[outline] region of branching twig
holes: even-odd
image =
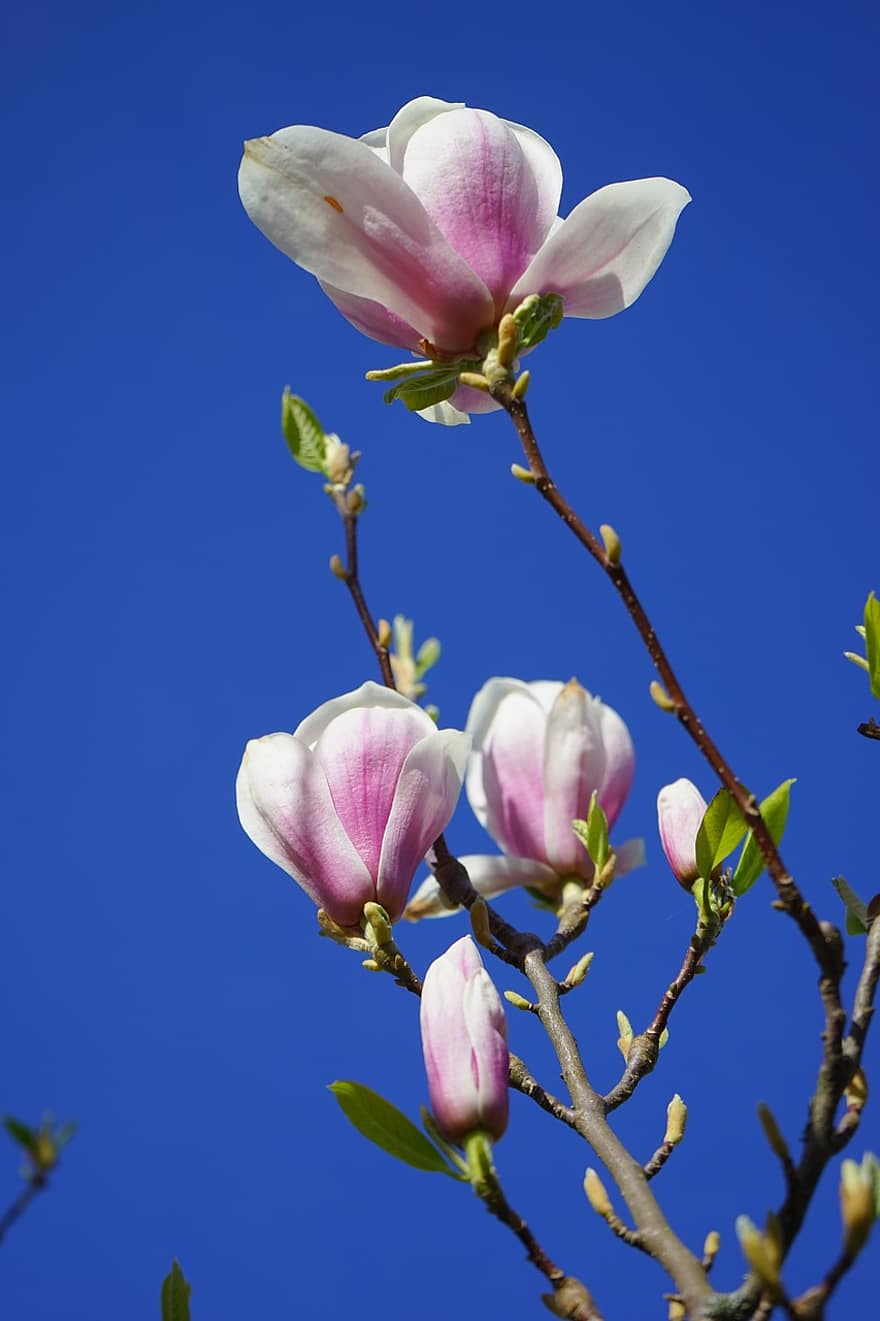
[[[809,945],[823,974],[828,977],[839,976],[840,971],[835,952],[830,949],[816,917],[789,873],[761,815],[756,798],[740,782],[711,738],[688,700],[653,626],[618,557],[609,555],[601,541],[582,521],[559,491],[550,475],[533,430],[524,401],[515,397],[510,380],[493,385],[491,393],[509,414],[516,428],[536,489],[609,577],[628,611],[662,680],[676,716],[731,794],[753,835],[775,887],[781,906],[794,919]]]

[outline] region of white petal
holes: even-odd
[[[343,291],[378,302],[417,329],[433,343],[446,351],[470,351],[478,334],[492,322],[494,307],[486,287],[449,245],[411,190],[365,143],[312,126],[294,126],[246,144],[239,176],[240,195],[250,217],[274,244],[306,270]]]
[[[533,860],[504,856],[466,855],[459,860],[467,871],[473,886],[482,897],[490,899],[512,889],[528,886],[539,889],[558,885],[558,876],[551,868]],[[415,921],[422,918],[448,916],[461,909],[449,906],[434,876],[429,876],[419,887],[403,914],[407,920]]]
[[[555,292],[563,296],[565,316],[599,318],[610,316],[634,303],[656,271],[671,242],[679,214],[691,199],[686,189],[668,179],[654,178],[607,185],[580,203],[558,229],[552,233],[516,285],[510,297],[511,308],[529,294]]]
[[[483,783],[482,760],[483,745],[498,708],[504,697],[513,692],[529,695],[530,685],[516,679],[496,677],[487,681],[474,697],[467,717],[466,729],[473,741],[473,749],[467,775],[466,788],[469,802],[481,825],[486,826],[487,816],[487,804]]]
[[[310,748],[314,748],[323,731],[331,721],[344,712],[359,707],[377,707],[389,709],[403,709],[416,712],[422,720],[426,735],[437,732],[434,723],[422,709],[395,690],[368,680],[357,689],[325,702],[303,720],[294,732],[294,737]]]
[[[456,409],[448,400],[418,411],[418,416],[429,422],[449,426],[455,426],[470,424],[470,416]]]
[[[399,110],[386,131],[386,144],[389,164],[400,175],[403,171],[403,160],[409,140],[418,128],[426,124],[439,115],[449,111],[466,108],[464,103],[451,103],[428,96],[422,96],[410,101]]]

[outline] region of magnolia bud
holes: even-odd
[[[671,868],[680,884],[689,891],[699,875],[695,854],[696,837],[707,807],[705,800],[691,781],[682,778],[660,790],[657,801],[659,831],[664,852]]]
[[[684,1137],[687,1115],[687,1107],[677,1092],[667,1106],[667,1126],[664,1138],[664,1143],[673,1146],[678,1145]]]

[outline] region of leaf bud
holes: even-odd
[[[840,1198],[841,1215],[844,1229],[844,1247],[847,1254],[853,1259],[864,1245],[873,1224],[880,1213],[880,1167],[872,1153],[866,1153],[860,1165],[854,1160],[844,1160],[841,1167]]]
[[[535,1006],[518,992],[511,990],[505,990],[503,993],[504,999],[514,1007],[520,1010],[530,1012],[534,1011]]]
[[[377,625],[377,640],[379,647],[387,650],[391,645],[392,641],[392,630],[390,622],[383,618],[379,618]]]
[[[741,1249],[746,1260],[761,1282],[774,1296],[778,1296],[780,1290],[779,1261],[776,1246],[771,1239],[760,1232],[748,1216],[741,1215],[736,1218],[735,1226]]]
[[[767,1105],[762,1102],[757,1106],[759,1120],[769,1145],[774,1154],[782,1160],[786,1161],[790,1159],[789,1149],[775,1118]]]
[[[597,1214],[606,1219],[614,1215],[612,1204],[603,1183],[593,1168],[587,1168],[584,1180],[584,1190],[591,1207]]]
[[[572,988],[580,984],[585,978],[590,968],[594,958],[594,952],[588,952],[581,957],[573,966],[567,975],[564,980],[564,985]]]
[[[467,371],[462,371],[459,375],[459,383],[464,386],[477,390],[483,393],[489,393],[489,383],[485,376],[480,373],[476,373]]]
[[[535,480],[535,476],[531,470],[517,463],[512,463],[510,469],[512,475],[518,480],[525,484],[534,484]]]
[[[488,907],[483,897],[478,897],[472,905],[469,911],[469,916],[473,935],[479,944],[486,948],[494,948],[494,942],[490,928]]]
[[[657,706],[662,710],[668,712],[676,712],[676,704],[667,692],[663,685],[657,680],[652,680],[649,686],[649,692],[652,699]]]
[[[530,371],[526,370],[520,374],[515,383],[513,389],[513,396],[518,401],[525,399],[529,387],[531,376]]]
[[[721,1243],[721,1238],[719,1232],[714,1230],[708,1233],[705,1239],[703,1247],[703,1260],[705,1268],[708,1268],[714,1261],[720,1249]]]
[[[621,540],[612,525],[602,524],[599,529],[603,542],[608,563],[615,566],[620,562],[622,551]]]
[[[366,499],[363,485],[359,484],[348,492],[346,499],[346,507],[349,513],[355,516],[362,512],[366,507]]]
[[[617,1043],[625,1061],[627,1060],[634,1036],[633,1030],[629,1019],[623,1011],[618,1010],[616,1016],[619,1038]]]
[[[364,933],[379,946],[384,946],[392,941],[392,930],[387,911],[380,904],[374,901],[368,901],[363,908],[363,913],[367,929]]]
[[[347,572],[339,554],[335,554],[330,557],[329,566],[331,573],[339,579],[344,581],[347,577]]]
[[[500,366],[508,368],[513,364],[519,344],[519,328],[513,315],[509,313],[502,316],[498,326],[497,360]]]
[[[868,1086],[866,1076],[860,1067],[845,1087],[844,1093],[847,1109],[861,1113],[868,1099]]]
[[[667,1106],[667,1125],[664,1140],[664,1144],[675,1146],[681,1142],[684,1136],[687,1117],[687,1107],[677,1092]]]

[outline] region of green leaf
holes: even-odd
[[[441,1172],[453,1177],[457,1177],[438,1150],[404,1114],[372,1089],[353,1081],[336,1081],[328,1086],[347,1118],[363,1136],[389,1154],[415,1168],[431,1172]]]
[[[162,1321],[190,1321],[189,1299],[191,1287],[186,1281],[179,1264],[175,1258],[170,1272],[163,1282],[161,1293]]]
[[[597,872],[601,872],[607,860],[609,851],[608,826],[607,819],[603,810],[598,801],[595,789],[592,794],[587,818],[586,843],[587,850]]]
[[[832,884],[846,907],[846,915],[845,926],[847,934],[854,935],[867,935],[868,923],[868,917],[867,906],[851,888],[842,876],[832,878]]]
[[[709,804],[697,833],[695,850],[697,866],[702,877],[709,878],[717,865],[737,847],[746,831],[745,821],[729,790],[721,787]]]
[[[401,381],[386,391],[383,397],[386,403],[391,404],[397,399],[401,400],[409,411],[419,411],[449,399],[455,391],[458,381],[460,367],[439,369],[415,378]]]
[[[35,1153],[37,1148],[37,1133],[28,1126],[12,1117],[4,1117],[3,1125],[9,1135],[24,1149],[30,1153]]]
[[[880,602],[872,591],[868,597],[865,607],[864,620],[866,651],[871,689],[874,696],[880,700]]]
[[[281,423],[283,432],[292,456],[301,467],[312,472],[323,472],[326,448],[324,431],[314,413],[300,397],[291,394],[289,388],[285,388],[282,397]]]
[[[790,789],[795,779],[784,780],[760,805],[760,811],[774,844],[778,845],[782,838],[786,824],[789,806]],[[764,870],[765,864],[753,834],[750,833],[738,861],[732,880],[732,886],[735,894],[740,897],[755,883]]]
[[[549,332],[559,326],[563,317],[563,300],[559,295],[550,293],[542,296],[531,294],[516,308],[513,314],[519,333],[519,350],[533,347],[542,342]]]

